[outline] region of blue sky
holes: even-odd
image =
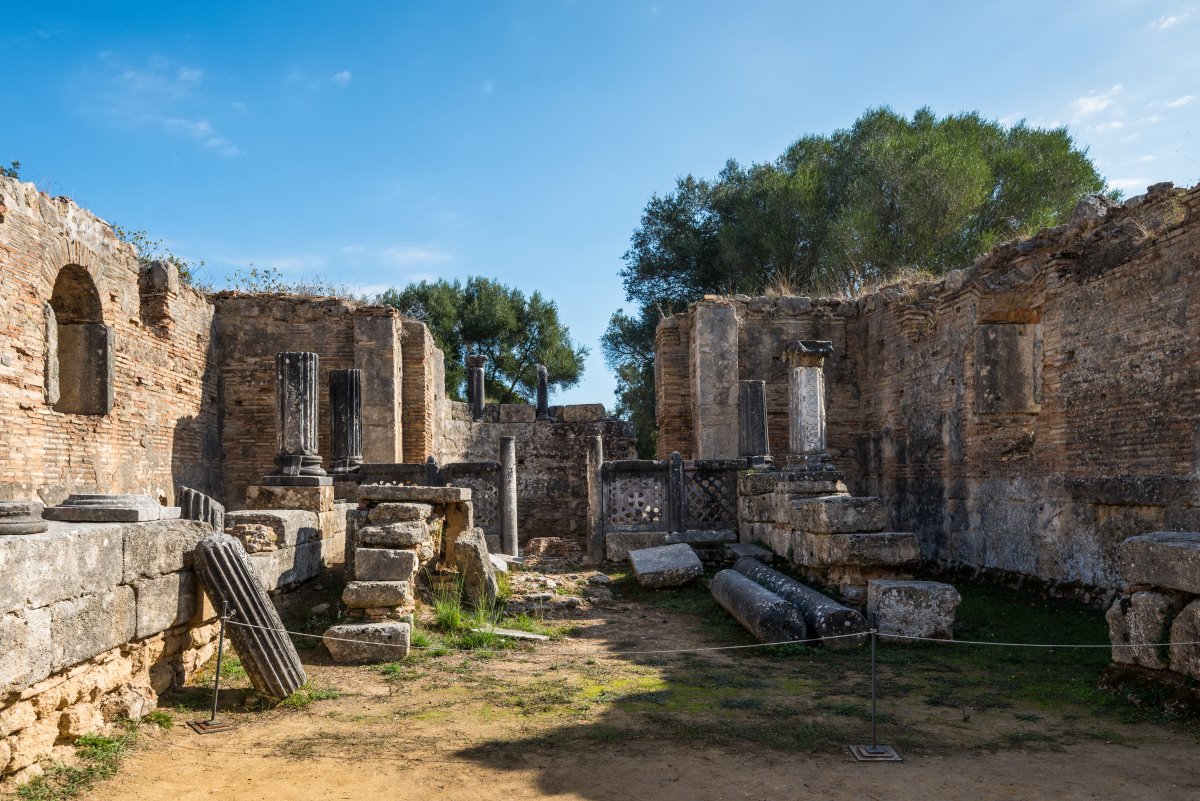
[[[0,161],[22,160],[22,176],[52,194],[67,194],[109,221],[149,232],[183,257],[206,260],[213,281],[251,263],[297,276],[317,274],[372,290],[426,278],[485,275],[556,300],[575,337],[592,350],[584,382],[555,400],[612,404],[613,381],[603,363],[597,338],[624,297],[617,274],[632,231],[651,193],[670,191],[677,175],[715,175],[726,159],[770,161],[802,134],[847,127],[868,107],[887,104],[906,114],[926,104],[941,114],[973,109],[1005,122],[1068,126],[1113,184],[1134,195],[1161,179],[1191,186],[1200,173],[1200,2],[856,2],[497,2],[488,3],[25,3],[6,6],[0,33],[5,115],[0,123]]]

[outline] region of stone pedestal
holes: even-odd
[[[472,418],[478,420],[482,419],[486,402],[485,387],[485,369],[489,357],[482,355],[471,355],[467,357],[468,375],[468,402],[471,408]]]
[[[540,421],[549,421],[551,418],[549,413],[548,400],[548,372],[546,366],[539,364],[537,367],[538,382],[537,387],[537,404],[536,419]]]
[[[45,532],[48,526],[42,516],[44,504],[39,501],[1,501],[0,506],[0,535],[16,535],[33,534]]]
[[[177,507],[165,507],[147,495],[72,494],[62,504],[44,509],[43,517],[49,520],[72,522],[140,522],[167,519],[179,519],[181,510]]]
[[[321,513],[334,511],[335,495],[332,484],[317,486],[292,486],[250,485],[246,491],[246,508],[258,510],[302,510]]]
[[[825,471],[832,469],[826,443],[825,401],[823,373],[824,358],[832,354],[832,341],[798,340],[785,347],[782,358],[789,368],[789,449],[787,464],[788,470]]]
[[[739,455],[750,459],[753,466],[765,466],[771,463],[769,452],[765,381],[758,380],[752,381],[744,380],[739,382]]]
[[[362,372],[356,368],[330,371],[329,381],[331,416],[330,432],[332,457],[331,473],[336,477],[357,471],[363,462],[362,417]]]
[[[315,352],[284,352],[276,354],[277,437],[276,472],[263,478],[263,484],[270,486],[320,486],[332,484],[332,480],[324,471],[318,451],[317,423],[319,398],[318,387],[319,359]]]
[[[502,437],[500,458],[501,468],[501,481],[499,502],[501,521],[501,549],[504,554],[514,557],[518,555],[517,488],[515,444],[515,437]]]

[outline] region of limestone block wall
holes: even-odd
[[[778,457],[786,452],[787,384],[779,354],[788,338],[829,339],[835,351],[826,361],[829,448],[855,494],[881,495],[887,502],[891,528],[918,532],[925,558],[1094,587],[1117,587],[1115,545],[1128,536],[1152,530],[1194,530],[1200,515],[1199,452],[1200,309],[1200,187],[1185,191],[1163,185],[1092,222],[1042,232],[1029,239],[999,245],[972,265],[935,282],[888,288],[856,300],[789,298],[709,298],[659,327],[656,384],[674,391],[659,401],[660,454],[676,450],[690,457],[699,407],[676,408],[695,375],[691,361],[680,358],[679,330],[695,331],[690,320],[697,307],[727,303],[735,311],[738,339],[737,377],[766,380],[771,448]]]
[[[217,382],[212,357],[213,310],[202,294],[179,283],[177,274],[163,274],[159,283],[141,279],[134,249],[118,240],[109,225],[65,198],[47,198],[31,184],[0,177],[0,316],[0,480],[0,499],[40,498],[51,505],[75,491],[144,493],[170,504],[180,483],[211,494],[216,491],[219,443],[216,407]],[[107,345],[71,352],[69,345],[71,326],[58,326],[74,317],[85,318]],[[72,413],[60,400],[83,392],[104,407],[99,414]]]
[[[459,461],[500,460],[500,438],[507,436],[515,437],[517,468],[518,522],[519,540],[523,545],[529,538],[550,536],[584,538],[587,530],[588,486],[586,451],[590,437],[602,436],[606,459],[636,459],[635,439],[632,424],[608,417],[600,404],[550,406],[552,421],[535,421],[535,407],[523,404],[500,404],[486,406],[484,420],[472,421],[468,405],[452,401],[444,421],[444,432],[438,457],[441,464]]]
[[[143,715],[155,708],[159,693],[180,682],[207,660],[215,648],[216,613],[198,587],[191,565],[193,546],[212,529],[199,522],[177,520],[130,524],[82,524],[50,522],[47,533],[0,537],[0,692],[0,779],[27,777],[40,759],[56,756],[82,734],[99,729],[116,718]]]

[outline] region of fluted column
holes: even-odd
[[[761,466],[770,463],[765,389],[765,382],[761,380],[741,380],[739,384],[739,456],[748,457],[755,466]]]
[[[832,470],[826,443],[825,403],[823,369],[824,358],[832,354],[832,341],[797,340],[785,347],[782,358],[789,368],[789,441],[788,470]]]
[[[329,381],[330,391],[331,423],[330,434],[331,444],[332,474],[339,475],[357,472],[362,463],[362,394],[361,381],[362,371],[357,369],[330,370]]]
[[[319,397],[318,384],[319,363],[318,354],[310,352],[285,352],[276,354],[277,445],[276,472],[263,478],[263,484],[277,486],[312,486],[330,484],[332,480],[322,467],[318,449],[318,430],[317,426]]]

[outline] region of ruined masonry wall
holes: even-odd
[[[995,247],[967,270],[951,272],[940,281],[889,288],[855,301],[778,297],[708,298],[697,306],[729,306],[736,313],[738,377],[767,381],[771,452],[782,457],[787,450],[787,378],[779,358],[783,342],[797,338],[833,340],[835,353],[825,362],[830,450],[855,493],[882,495],[889,507],[891,529],[917,531],[925,558],[1093,587],[1119,587],[1114,546],[1127,536],[1158,530],[1200,529],[1200,394],[1200,197],[1200,186],[1183,192],[1164,185],[1109,212],[1105,220],[1045,231],[1032,238]],[[659,400],[660,458],[674,449],[691,458],[694,406],[679,407],[689,382],[680,331],[691,326],[695,308],[660,325],[656,385],[673,393]]]
[[[64,198],[49,198],[36,191],[34,185],[0,177],[0,298],[0,396],[0,499],[38,498],[53,505],[72,492],[138,492],[171,503],[177,485],[185,484],[206,492],[215,492],[218,451],[215,372],[211,368],[213,310],[202,294],[177,283],[154,298],[144,298],[134,249],[118,240],[106,223]],[[65,414],[54,410],[46,401],[46,311],[59,271],[71,264],[81,266],[97,287],[104,325],[111,330],[114,349],[112,411],[104,416]]]

